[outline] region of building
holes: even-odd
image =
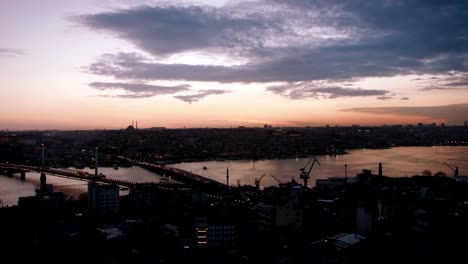
[[[104,237],[105,235],[105,239],[109,241],[110,240],[116,240],[121,239],[125,237],[125,234],[120,228],[112,226],[113,227],[108,227],[98,228],[97,231],[99,231]]]
[[[130,202],[129,205],[131,210],[136,210],[142,212],[147,212],[158,215],[173,212],[179,207],[184,196],[185,192],[179,188],[181,184],[165,183],[154,183],[150,184],[137,184],[130,187],[128,198]],[[195,193],[194,191],[191,198],[194,199]]]
[[[230,247],[235,245],[235,228],[233,224],[209,224],[207,231],[207,239],[208,247],[213,248],[221,248]]]
[[[256,206],[257,215],[259,220],[259,231],[267,231],[274,227],[292,227],[298,230],[302,229],[302,222],[303,212],[301,203],[302,189],[300,185],[295,186],[281,186],[274,195],[274,199],[272,204],[260,204]]]
[[[196,239],[196,243],[198,246],[203,248],[207,246],[207,239],[208,221],[208,217],[206,216],[200,216],[195,218],[195,225],[196,235],[195,233]]]
[[[62,208],[65,202],[65,195],[61,192],[54,192],[53,184],[46,184],[46,177],[45,173],[41,173],[40,180],[40,187],[35,190],[36,194],[35,196],[27,197],[19,197],[18,203],[19,207],[32,209],[51,210],[56,210]]]
[[[91,211],[99,214],[110,213],[115,213],[119,211],[119,187],[115,185],[110,185],[98,184],[94,182],[88,182],[88,207]]]

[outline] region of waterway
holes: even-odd
[[[33,172],[27,172],[25,181],[21,181],[18,174],[11,177],[0,175],[0,199],[2,202],[3,206],[9,205],[17,205],[18,197],[27,196],[31,196],[35,195],[35,190],[40,184],[40,174]],[[162,176],[137,166],[116,169],[105,167],[100,167],[98,172],[105,175],[109,178],[123,180],[133,182],[160,182],[163,178]],[[47,183],[53,185],[55,191],[60,191],[65,193],[67,198],[78,198],[80,194],[87,192],[87,182],[58,177],[49,175],[47,178]],[[84,168],[83,171],[86,171],[94,175],[94,169],[88,168]],[[125,195],[129,191],[121,191],[121,195]],[[167,182],[167,177],[163,179]]]
[[[364,149],[358,150],[350,150],[348,155],[326,156],[317,156],[321,166],[315,166],[311,172],[310,186],[315,186],[315,179],[321,179],[345,175],[344,164],[348,165],[348,176],[354,176],[363,169],[369,169],[377,173],[379,161],[383,163],[383,175],[393,177],[401,177],[417,175],[421,175],[423,170],[429,170],[433,172],[443,171],[449,176],[454,173],[443,162],[455,167],[459,166],[460,175],[468,175],[468,146],[436,146],[434,147],[400,147],[391,149],[375,150]],[[299,171],[307,162],[308,158],[298,158],[296,159],[266,160],[246,160],[191,162],[172,164],[172,166],[192,172],[222,182],[226,181],[226,169],[229,169],[229,178],[231,186],[238,183],[254,185],[254,179],[266,174],[259,187],[273,186],[279,183],[269,175],[273,175],[281,181],[289,181],[293,178],[299,182]],[[39,175],[35,173],[27,173],[25,181],[20,181],[18,174],[11,178],[0,174],[0,199],[4,205],[12,205],[17,204],[18,197],[34,195],[34,191],[39,184]],[[100,168],[99,172],[111,178],[137,182],[157,182],[161,181],[161,176],[139,167],[129,167],[116,170],[112,168]],[[47,182],[54,185],[55,190],[65,192],[68,197],[77,197],[82,193],[87,191],[87,183],[70,179],[48,176]],[[93,169],[87,168],[83,170],[94,173]]]
[[[315,186],[315,179],[324,179],[330,177],[345,177],[345,164],[347,164],[348,176],[354,176],[363,169],[368,169],[377,174],[379,161],[383,163],[383,175],[393,177],[403,177],[417,175],[421,175],[423,170],[429,170],[433,173],[443,170],[448,176],[453,176],[453,171],[442,162],[445,162],[453,167],[458,166],[461,175],[468,175],[468,146],[435,146],[433,147],[401,147],[389,149],[369,149],[351,150],[345,155],[333,155],[317,156],[321,166],[315,165],[311,172],[309,186]],[[266,174],[259,187],[276,185],[279,183],[270,174],[282,181],[289,181],[293,178],[299,182],[300,168],[304,167],[309,158],[298,158],[294,159],[264,160],[249,160],[219,161],[181,163],[171,165],[185,170],[226,183],[226,169],[229,168],[229,185],[235,185],[239,179],[241,185],[247,184],[254,185],[254,179]]]

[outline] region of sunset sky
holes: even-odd
[[[138,120],[140,127],[204,127],[259,126],[270,124],[274,126],[372,125],[444,122],[450,125],[461,125],[468,117],[468,1],[394,1],[274,0],[240,1],[218,0],[180,1],[40,0],[1,0],[0,5],[0,129],[116,129],[125,127],[133,120]]]

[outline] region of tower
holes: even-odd
[[[227,167],[226,176],[226,185],[229,186],[229,170]]]
[[[41,166],[44,167],[45,167],[45,151],[44,144],[41,144]]]
[[[40,181],[41,187],[45,187],[46,185],[46,179],[47,181],[46,175],[43,171],[40,176]]]
[[[96,147],[95,150],[95,177],[98,177],[98,147]]]
[[[347,179],[347,164],[344,165],[345,169],[345,179]]]

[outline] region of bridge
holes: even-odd
[[[8,176],[13,176],[14,173],[20,173],[20,179],[25,181],[25,176],[26,172],[32,172],[45,173],[49,175],[83,181],[87,181],[88,182],[93,181],[99,183],[107,184],[116,185],[122,188],[128,188],[133,185],[140,184],[138,183],[132,182],[115,179],[106,178],[106,176],[101,174],[97,176],[81,171],[77,170],[61,169],[45,167],[38,167],[26,165],[13,164],[7,163],[0,163],[0,174],[4,174]]]
[[[14,173],[20,173],[20,180],[25,180],[26,172],[32,172],[45,173],[49,175],[77,180],[90,182],[91,181],[98,183],[117,185],[122,188],[127,188],[139,184],[146,184],[114,179],[106,178],[106,176],[101,174],[97,176],[84,171],[76,170],[52,168],[44,166],[35,166],[16,164],[4,163],[0,163],[0,174],[4,174],[8,176],[13,176]],[[175,180],[195,187],[221,191],[228,191],[229,187],[225,184],[184,170],[169,166],[165,166],[142,161],[135,160],[120,156],[116,157],[130,162],[136,165],[161,175],[169,176]],[[168,183],[160,183],[164,185]]]
[[[36,172],[59,177],[89,182],[92,181],[99,183],[115,185],[125,189],[139,184],[149,184],[147,183],[140,183],[108,178],[104,175],[100,174],[97,177],[90,173],[78,170],[62,169],[46,167],[4,163],[0,163],[0,174],[4,174],[8,176],[13,176],[14,173],[20,173],[20,179],[25,181],[26,172]],[[228,186],[220,182],[187,171],[172,167],[134,160],[119,156],[120,159],[124,159],[150,171],[155,172],[161,175],[170,176],[175,180],[192,186],[206,188],[216,189],[220,191],[225,191],[229,190]],[[152,184],[160,184],[166,186],[173,186],[174,184],[153,182]]]
[[[223,191],[229,190],[229,188],[226,184],[210,179],[206,177],[189,172],[184,170],[169,166],[160,165],[142,161],[135,160],[121,156],[117,156],[117,158],[125,160],[150,171],[155,172],[161,175],[170,176],[174,179],[183,183],[193,186],[207,188],[205,187],[217,189]]]

